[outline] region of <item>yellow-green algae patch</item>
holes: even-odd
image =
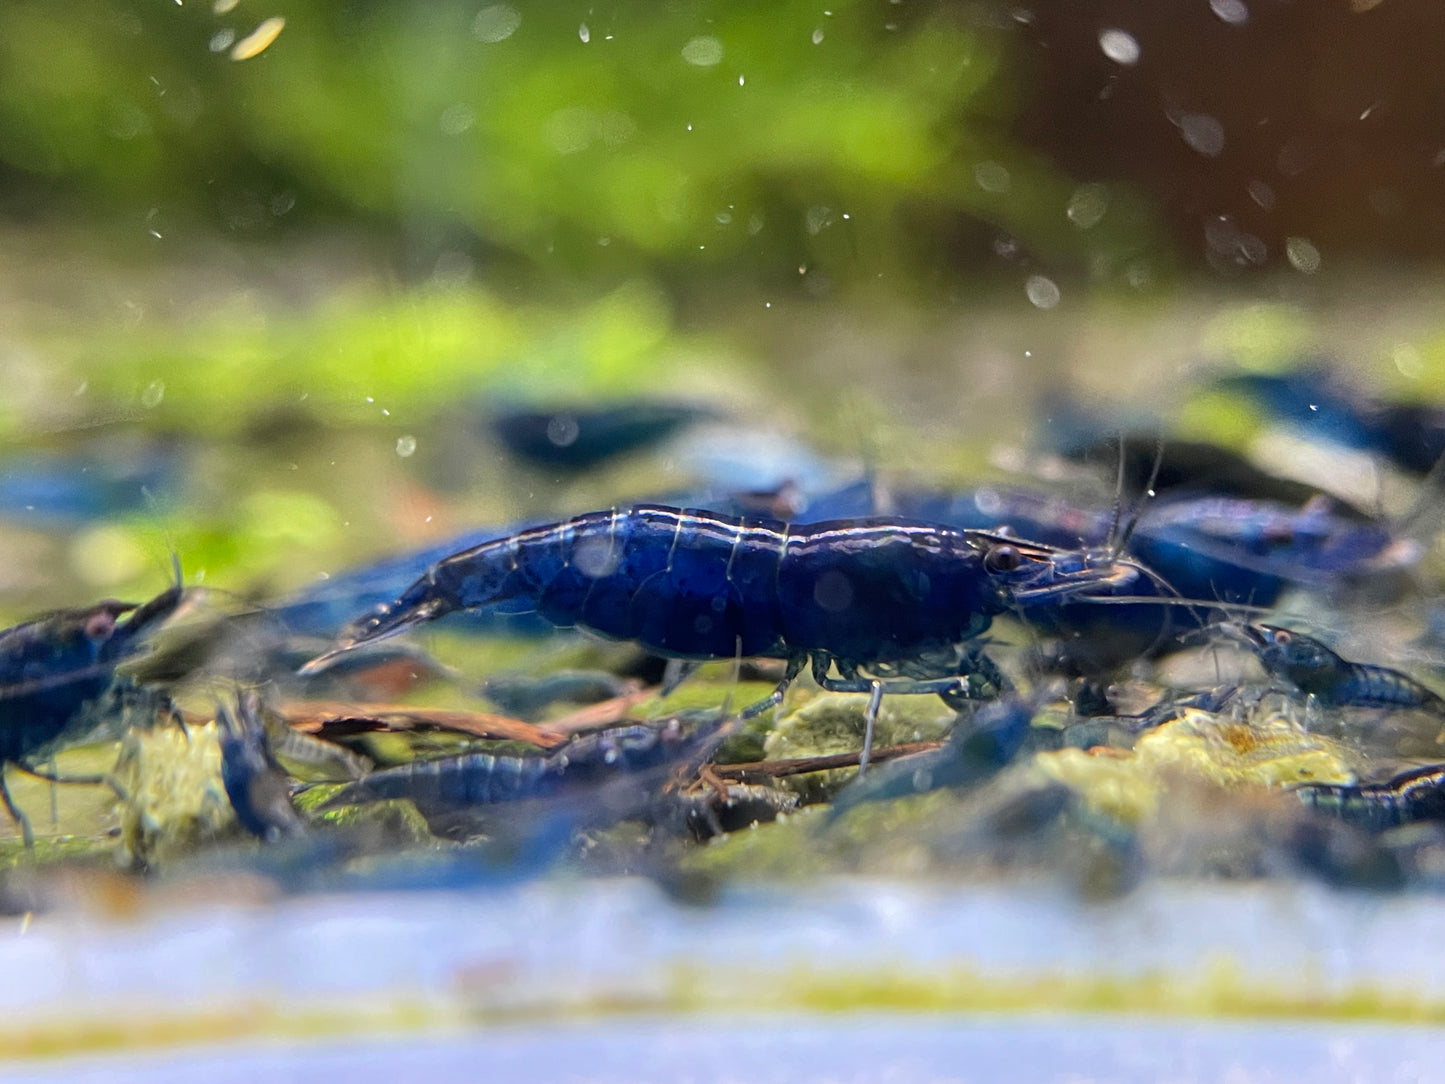
[[[189,1012],[80,1013],[0,1028],[0,1058],[29,1059],[207,1043],[275,1040],[312,1041],[349,1036],[416,1036],[489,1026],[664,1014],[683,1019],[749,1012],[949,1014],[1053,1012],[1199,1018],[1361,1021],[1445,1025],[1445,1000],[1367,984],[1336,993],[1250,981],[1229,957],[1219,957],[1193,973],[1148,972],[1133,976],[1036,973],[999,975],[962,964],[926,971],[899,968],[822,968],[809,962],[751,967],[741,960],[723,971],[679,963],[663,967],[661,981],[643,991],[630,982],[626,991],[575,991],[515,999],[511,990],[499,1004],[490,988],[463,982],[447,995],[290,1006],[283,1001],[225,1001]]]
[[[1075,791],[1090,809],[1125,824],[1138,824],[1154,816],[1171,780],[1186,778],[1222,788],[1279,788],[1302,783],[1352,783],[1356,776],[1356,757],[1341,743],[1303,729],[1288,716],[1273,713],[1248,721],[1192,710],[1140,737],[1132,752],[1112,751],[1103,756],[1074,748],[1036,755],[1033,766],[1038,773]]]
[[[132,728],[124,740],[114,774],[122,796],[119,802],[122,857],[129,863],[147,865],[193,851],[197,846],[231,835],[237,822],[221,777],[222,756],[217,725],[210,722],[200,726],[170,723],[150,728]]]

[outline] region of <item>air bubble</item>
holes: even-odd
[[[1321,258],[1319,251],[1315,245],[1307,239],[1299,237],[1288,237],[1286,241],[1286,254],[1289,262],[1294,269],[1306,274],[1313,274],[1319,269]]]
[[[1030,302],[1038,308],[1044,310],[1051,310],[1059,304],[1061,296],[1058,286],[1050,279],[1041,275],[1035,275],[1029,277],[1026,283],[1026,293]]]
[[[1262,209],[1267,211],[1272,210],[1275,204],[1275,194],[1273,190],[1267,183],[1257,180],[1248,182],[1247,191],[1251,199]]]
[[[510,38],[520,25],[523,17],[517,10],[506,4],[498,4],[482,9],[474,19],[472,27],[472,34],[484,43],[496,43]]]
[[[1249,16],[1248,8],[1242,0],[1210,0],[1210,7],[1214,14],[1227,24],[1241,26],[1248,22]]]
[[[1179,118],[1179,126],[1184,140],[1192,149],[1208,157],[1217,157],[1225,147],[1225,136],[1222,124],[1215,118],[1206,114],[1185,114]]]
[[[1007,169],[999,163],[994,161],[986,161],[977,164],[974,169],[975,180],[979,187],[987,192],[998,194],[1007,193],[1011,186],[1011,178]]]
[[[1107,186],[1101,184],[1085,184],[1076,189],[1071,196],[1066,209],[1066,215],[1073,224],[1081,229],[1088,229],[1098,224],[1107,211],[1109,198]]]
[[[1420,351],[1411,343],[1399,343],[1394,346],[1392,353],[1392,358],[1396,367],[1403,377],[1413,380],[1419,380],[1425,371]]]
[[[456,103],[443,110],[440,118],[439,125],[442,132],[447,135],[460,135],[472,127],[475,121],[475,113],[471,106],[465,103]]]
[[[1131,66],[1137,63],[1140,58],[1141,52],[1138,42],[1132,35],[1123,30],[1110,28],[1101,31],[1098,38],[1100,47],[1107,58],[1125,66]]]
[[[396,454],[402,458],[407,458],[415,453],[417,446],[417,440],[413,435],[405,434],[397,438],[396,445]]]
[[[682,47],[681,54],[684,60],[689,64],[700,67],[711,67],[720,63],[724,55],[723,45],[717,38],[709,36],[699,36],[691,39]]]

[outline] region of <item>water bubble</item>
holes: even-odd
[[[471,106],[465,103],[455,103],[444,110],[441,115],[439,123],[441,131],[445,134],[454,136],[462,134],[473,126],[475,119],[475,113]]]
[[[222,53],[229,49],[235,41],[236,34],[233,28],[221,28],[209,39],[208,48],[212,53]]]
[[[149,383],[141,393],[140,402],[145,408],[154,408],[162,402],[165,394],[165,382],[158,379]]]
[[[691,39],[684,45],[681,51],[684,60],[689,64],[700,67],[716,66],[723,59],[724,53],[723,46],[719,39],[709,36],[699,36]]]
[[[1273,190],[1267,183],[1257,180],[1248,182],[1247,191],[1251,199],[1262,209],[1267,211],[1272,210],[1275,204],[1275,194]]]
[[[811,36],[812,43],[816,45],[821,44],[824,39],[824,32],[821,27],[814,30]]]
[[[827,206],[820,205],[809,208],[806,214],[805,223],[809,235],[816,235],[833,223],[833,210]]]
[[[215,0],[213,7],[213,12],[216,16],[227,14],[237,7],[239,0]]]
[[[1137,63],[1141,54],[1140,46],[1135,38],[1124,30],[1112,28],[1101,31],[1098,37],[1099,45],[1105,56],[1119,64],[1126,66],[1131,66]]]
[[[1070,198],[1066,210],[1066,215],[1073,224],[1081,229],[1088,229],[1098,224],[1107,211],[1109,199],[1107,186],[1101,184],[1085,184],[1076,189]]]
[[[472,34],[481,41],[487,43],[496,43],[507,39],[517,30],[523,17],[517,10],[506,4],[497,4],[482,9],[473,20]]]
[[[116,100],[107,104],[107,132],[118,140],[127,141],[149,133],[151,128],[149,119],[144,111],[132,102],[121,100]]]
[[[1058,286],[1050,279],[1041,275],[1034,275],[1029,277],[1026,283],[1026,293],[1031,303],[1040,309],[1051,310],[1059,304],[1061,296]]]
[[[396,454],[402,458],[407,458],[413,455],[416,450],[417,444],[417,440],[413,435],[405,434],[397,438],[396,445]]]
[[[1286,252],[1287,258],[1292,267],[1305,274],[1313,274],[1318,270],[1321,262],[1321,256],[1316,246],[1307,239],[1300,237],[1288,237],[1286,241]]]
[[[1011,185],[1011,178],[1007,169],[999,163],[994,161],[986,161],[977,164],[974,169],[975,179],[979,187],[988,193],[1002,194],[1008,192]]]
[[[585,22],[580,24],[578,33],[580,41],[584,44],[590,42],[590,30]]]
[[[585,107],[572,107],[559,110],[553,114],[542,124],[542,137],[560,154],[566,155],[580,152],[588,148],[598,133],[598,119],[595,113]]]
[[[592,578],[600,578],[610,575],[619,566],[621,555],[609,536],[581,539],[574,544],[571,556],[571,564],[579,573]]]
[[[285,25],[285,17],[273,16],[265,20],[248,36],[235,44],[230,53],[232,61],[245,61],[258,56],[277,40]]]
[[[1208,157],[1218,156],[1224,148],[1225,138],[1223,126],[1217,119],[1206,114],[1185,114],[1178,119],[1179,126],[1184,140],[1191,148]]]
[[[1238,26],[1243,25],[1248,22],[1249,14],[1248,9],[1243,0],[1210,0],[1210,7],[1214,14],[1227,24]]]
[[[1125,272],[1126,280],[1131,287],[1142,290],[1148,288],[1153,283],[1153,271],[1147,260],[1139,259],[1130,263]]]
[[[558,413],[549,419],[546,431],[547,440],[553,445],[560,448],[565,448],[575,443],[580,434],[580,424],[573,415],[566,413]]]
[[[1392,358],[1399,372],[1408,379],[1417,380],[1423,375],[1424,367],[1420,352],[1412,343],[1399,343],[1394,346],[1392,353]]]

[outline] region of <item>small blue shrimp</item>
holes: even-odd
[[[28,848],[34,846],[29,821],[12,800],[3,774],[8,763],[42,778],[55,779],[36,765],[88,723],[83,708],[100,698],[111,685],[116,666],[137,648],[141,636],[172,614],[182,600],[182,588],[177,584],[141,605],[107,600],[85,609],[59,611],[0,631],[0,799],[21,829]]]
[[[960,719],[945,745],[937,749],[891,760],[865,779],[856,780],[837,794],[829,821],[861,804],[898,798],[941,788],[960,788],[972,786],[991,778],[1008,765],[1024,746],[1031,729],[1033,705],[1022,697],[1012,696],[981,707],[972,719]]]
[[[1294,793],[1306,805],[1319,811],[1331,813],[1346,822],[1375,832],[1415,822],[1445,820],[1445,765],[1435,764],[1402,773],[1382,783],[1350,785],[1313,783],[1296,787]]]
[[[1317,639],[1295,631],[1268,624],[1252,624],[1239,629],[1224,625],[1227,632],[1252,648],[1269,675],[1284,679],[1326,708],[1351,707],[1418,709],[1445,717],[1445,699],[1400,671],[1376,665],[1357,663],[1344,658]]]
[[[240,694],[236,712],[224,705],[217,706],[217,720],[222,758],[222,781],[239,823],[248,832],[268,843],[304,832],[302,819],[292,804],[289,778],[275,758],[265,730],[260,699],[253,691]]]
[[[345,786],[317,808],[319,812],[350,805],[389,800],[410,800],[437,834],[451,836],[469,834],[476,814],[496,805],[526,802],[580,800],[585,803],[585,816],[594,819],[606,813],[619,820],[640,811],[651,802],[665,772],[687,763],[700,764],[729,732],[731,725],[718,719],[690,730],[676,717],[659,724],[625,724],[580,735],[544,755],[512,756],[479,752],[419,761],[374,773]]]

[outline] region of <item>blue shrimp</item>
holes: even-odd
[[[1178,597],[1267,608],[1291,585],[1333,589],[1396,573],[1418,555],[1418,546],[1394,540],[1382,524],[1357,520],[1324,499],[1311,500],[1298,508],[1270,501],[1194,497],[1163,502],[1146,507],[1124,541],[1126,555],[1157,574]],[[906,491],[892,495],[892,503],[903,514],[963,528],[1004,528],[1056,546],[1109,546],[1117,518],[1106,509],[1081,506],[1061,497],[1023,489],[985,488],[958,495]],[[1050,610],[1035,623],[1067,640],[1063,651],[1070,664],[1086,672],[1102,670],[1165,645],[1174,631],[1205,625],[1209,601],[1183,613],[1143,599],[1163,589],[1158,581],[1140,582],[1137,602],[1108,609],[1080,602]]]
[[[249,691],[241,694],[235,713],[222,704],[216,711],[222,757],[222,781],[239,823],[248,832],[269,843],[304,831],[302,819],[292,804],[289,778],[275,757],[264,724],[259,696]]]
[[[342,788],[318,807],[318,812],[374,801],[411,800],[436,834],[450,836],[471,832],[476,814],[487,807],[514,803],[579,800],[585,803],[585,816],[595,819],[604,813],[621,820],[638,812],[652,802],[652,783],[661,784],[661,774],[683,764],[701,762],[731,730],[728,723],[716,720],[689,731],[680,719],[670,719],[660,724],[628,724],[582,734],[544,755],[509,756],[478,752],[419,761],[373,773]]]
[[[1025,744],[1030,732],[1034,704],[1015,695],[986,705],[970,720],[960,720],[944,745],[938,749],[901,757],[880,767],[871,777],[856,780],[837,794],[828,822],[861,804],[898,798],[941,788],[966,788],[987,780],[1009,765]]]
[[[1317,639],[1295,631],[1268,624],[1253,624],[1237,630],[1228,625],[1224,628],[1252,648],[1269,674],[1284,679],[1326,708],[1355,707],[1417,709],[1445,717],[1445,699],[1400,671],[1377,665],[1358,663],[1345,659]]]
[[[173,613],[182,600],[182,588],[177,584],[141,605],[106,600],[86,609],[64,610],[0,631],[0,800],[21,829],[28,848],[34,843],[28,819],[12,800],[3,774],[8,763],[43,778],[59,781],[36,767],[37,763],[89,724],[84,708],[101,697],[111,685],[116,665],[135,651],[141,636]]]
[[[1423,475],[1431,470],[1445,452],[1445,411],[1428,404],[1374,399],[1345,384],[1337,373],[1319,362],[1282,374],[1242,373],[1225,376],[1219,381],[1224,387],[1242,390],[1277,418],[1333,443],[1383,455],[1404,469]]]
[[[344,652],[460,609],[483,607],[533,608],[554,625],[580,627],[610,638],[631,640],[655,654],[686,660],[762,657],[786,660],[785,674],[770,696],[742,710],[745,718],[779,704],[789,686],[811,659],[814,680],[830,691],[871,693],[870,723],[883,693],[938,693],[953,706],[968,695],[966,676],[984,666],[974,641],[1000,613],[1038,611],[1077,598],[1122,590],[1149,574],[1132,562],[935,524],[880,518],[793,525],[773,520],[731,518],[704,511],[644,505],[628,509],[594,513],[490,542],[442,560],[395,600],[352,625],[338,647],[303,667],[313,673]],[[859,674],[871,666],[898,674],[882,679]]]
[[[1296,787],[1294,793],[1304,804],[1318,811],[1331,813],[1346,822],[1375,832],[1415,822],[1445,820],[1445,765],[1435,764],[1402,773],[1382,783],[1349,785],[1313,783]]]
[[[513,455],[536,466],[580,471],[592,469],[621,456],[660,444],[684,427],[717,416],[709,408],[677,403],[636,401],[603,408],[561,407],[548,410],[510,410],[493,415],[489,423],[494,434]]]

